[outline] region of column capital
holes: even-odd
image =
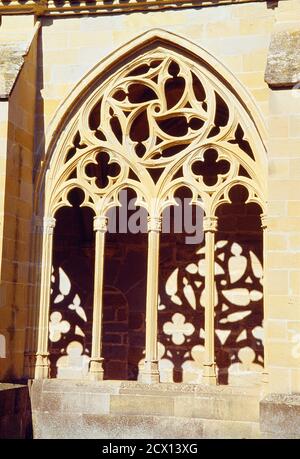
[[[95,216],[93,225],[94,231],[98,231],[101,232],[106,233],[108,226],[108,218],[105,216]]]
[[[203,217],[203,228],[204,232],[215,232],[217,231],[218,217],[212,216],[213,217],[208,216],[204,216],[206,217]]]
[[[56,223],[56,219],[54,217],[44,216],[43,219],[43,230],[44,234],[53,234],[53,231]]]
[[[154,217],[148,216],[147,221],[148,223],[147,228],[148,232],[152,232],[150,231],[157,232],[161,232],[162,226],[162,218],[160,217]]]

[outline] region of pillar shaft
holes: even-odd
[[[43,224],[43,241],[42,258],[41,275],[40,306],[38,328],[38,345],[36,357],[35,378],[37,379],[48,378],[49,374],[48,347],[49,323],[50,294],[51,284],[52,259],[53,243],[53,233],[56,220],[52,217],[44,217]]]
[[[146,308],[146,352],[143,372],[141,378],[143,382],[150,383],[159,382],[158,358],[157,351],[157,328],[158,306],[158,282],[159,260],[159,249],[161,225],[161,218],[148,217],[148,251],[147,274],[147,285]]]
[[[215,294],[215,234],[217,227],[217,217],[204,217],[205,247],[205,320],[204,324],[205,332],[205,349],[204,368],[203,379],[204,383],[211,385],[215,385],[217,381],[216,376],[215,351],[215,320],[214,318]]]
[[[268,224],[268,220],[266,215],[262,214],[261,217],[261,226],[263,230],[263,288],[263,314],[264,334],[265,332],[265,325],[267,321],[267,317],[266,302],[267,298],[266,285],[266,271],[267,249],[267,242]],[[264,341],[264,369],[262,375],[262,382],[267,385],[269,381],[268,362],[268,347],[266,341]]]
[[[41,258],[40,257],[40,249],[42,241],[43,229],[43,221],[41,217],[35,216],[33,224],[32,239],[31,245],[33,256],[33,261],[30,265],[30,288],[26,334],[26,349],[24,354],[25,358],[24,365],[24,374],[26,378],[30,379],[34,378],[36,362],[36,353],[37,341],[38,325],[39,305],[38,290],[37,285],[39,285],[38,277],[40,276],[39,271]]]
[[[93,320],[92,333],[92,348],[89,371],[89,378],[95,380],[102,380],[104,375],[103,365],[102,348],[103,306],[103,288],[104,266],[105,240],[105,236],[107,229],[107,217],[102,216],[94,217],[95,243],[95,259],[94,282]]]

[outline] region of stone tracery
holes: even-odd
[[[212,210],[223,194],[228,200],[227,191],[236,179],[248,188],[250,200],[257,200],[263,184],[249,178],[255,176],[255,157],[245,133],[246,126],[242,129],[238,111],[223,91],[204,69],[195,67],[189,59],[161,50],[147,54],[123,69],[110,79],[103,89],[97,91],[79,112],[73,129],[75,134],[60,158],[53,194],[48,205],[55,211],[60,207],[68,204],[68,192],[75,187],[80,187],[85,193],[84,205],[92,207],[96,213],[106,213],[108,207],[118,204],[118,191],[126,186],[136,189],[139,202],[149,213],[159,215],[165,206],[174,203],[174,193],[178,187],[185,185],[193,190],[193,200],[200,205],[202,200],[209,215],[208,205]]]
[[[104,220],[110,208],[120,205],[119,194],[123,188],[132,188],[137,196],[136,204],[145,208],[149,215],[148,230],[149,234],[148,261],[154,272],[148,271],[147,305],[148,329],[146,336],[146,373],[156,377],[157,365],[157,297],[158,253],[161,214],[166,207],[175,204],[175,195],[178,189],[186,186],[192,193],[191,203],[202,206],[206,214],[204,229],[206,233],[206,307],[205,311],[206,331],[205,337],[207,376],[211,380],[215,379],[214,360],[214,311],[214,294],[211,288],[215,273],[214,254],[214,234],[217,229],[216,211],[222,204],[231,202],[230,191],[236,185],[243,185],[247,190],[247,203],[252,202],[263,205],[264,188],[260,160],[251,144],[251,136],[248,130],[243,109],[234,101],[231,93],[205,66],[196,64],[191,59],[172,50],[159,47],[140,56],[118,71],[95,90],[76,113],[66,136],[59,140],[60,156],[51,167],[51,185],[46,196],[46,215],[54,216],[58,209],[70,205],[69,196],[72,189],[79,188],[84,196],[81,205],[92,208],[96,216],[94,227],[96,234],[95,285],[100,284],[94,294],[94,308],[93,334],[95,356],[91,359],[95,364],[94,373],[101,377],[102,369],[101,342],[101,324],[104,239],[107,224],[98,226],[98,218]],[[49,303],[48,294],[42,289],[43,302]],[[45,349],[37,354],[45,356]],[[46,374],[38,370],[37,375]],[[95,320],[101,322],[96,327]]]

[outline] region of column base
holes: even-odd
[[[49,376],[49,368],[48,353],[46,354],[36,354],[35,374],[35,376],[34,374],[35,379],[47,379]]]
[[[204,369],[203,374],[203,383],[207,385],[217,385],[216,366],[215,362],[211,363],[203,364]]]
[[[146,384],[150,384],[159,383],[160,381],[159,369],[158,365],[158,361],[146,361],[145,360],[144,365],[139,378],[139,381]]]
[[[90,361],[90,366],[88,375],[88,379],[94,381],[102,381],[104,378],[104,374],[103,363],[104,359],[102,358],[99,359]]]

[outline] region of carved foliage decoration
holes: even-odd
[[[242,183],[248,190],[248,201],[262,202],[263,185],[242,109],[233,98],[232,94],[208,69],[169,49],[157,48],[133,60],[109,78],[92,93],[77,112],[67,133],[59,140],[61,155],[51,173],[51,191],[48,195],[47,210],[52,215],[62,206],[69,205],[68,196],[71,189],[77,187],[85,193],[82,205],[89,206],[98,214],[105,214],[111,206],[120,205],[118,197],[121,188],[130,187],[137,193],[137,204],[145,207],[151,216],[158,217],[166,206],[174,204],[174,194],[178,188],[187,187],[193,192],[192,202],[204,206],[207,215],[214,215],[217,206],[224,202],[230,202],[229,193],[231,186]]]

